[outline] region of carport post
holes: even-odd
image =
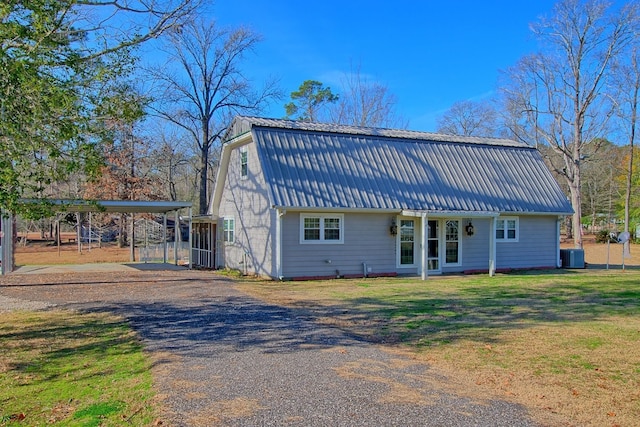
[[[163,263],[167,264],[167,256],[168,258],[167,249],[167,214],[165,211],[163,214]]]
[[[175,212],[174,234],[174,261],[175,265],[178,265],[178,245],[180,238],[180,234],[179,213],[177,209]]]
[[[14,254],[13,256],[15,242],[14,235],[14,226],[13,215],[9,212],[0,211],[0,221],[2,221],[0,240],[0,246],[1,250],[0,257],[1,262],[0,265],[0,273],[3,275],[13,272],[14,264]]]

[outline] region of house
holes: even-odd
[[[280,279],[412,275],[470,272],[559,267],[559,234],[561,218],[573,212],[570,204],[536,150],[513,140],[454,136],[403,130],[370,128],[237,116],[226,133],[216,184],[210,205],[210,214],[217,219],[217,266],[241,270],[245,273]]]

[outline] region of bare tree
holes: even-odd
[[[485,137],[497,137],[500,133],[500,126],[498,122],[498,115],[495,108],[488,102],[477,102],[467,100],[454,103],[451,108],[437,119],[437,131],[441,133],[457,135]]]
[[[167,67],[150,71],[165,91],[161,101],[153,107],[155,112],[190,135],[199,152],[199,213],[203,214],[207,212],[209,192],[208,181],[210,175],[211,155],[234,114],[257,114],[267,103],[280,95],[275,81],[269,81],[259,90],[254,89],[250,80],[244,73],[241,67],[243,61],[261,39],[258,35],[246,28],[227,29],[219,27],[214,22],[194,21],[173,32],[168,52],[170,61]]]
[[[406,128],[408,124],[406,120],[396,112],[397,98],[389,92],[388,87],[378,82],[369,80],[366,76],[362,76],[359,66],[345,74],[341,82],[341,92],[337,101],[329,107],[330,118],[331,122],[348,125],[371,127],[385,127]]]
[[[151,155],[156,166],[156,173],[161,177],[161,181],[167,186],[162,191],[164,195],[173,201],[180,200],[191,200],[195,193],[196,185],[189,185],[191,182],[190,176],[195,175],[194,170],[191,166],[190,162],[190,158],[194,153],[187,151],[188,142],[179,134],[162,129],[158,134],[154,136],[155,144],[154,150]],[[184,185],[185,180],[188,184]]]
[[[591,144],[597,144],[604,135],[609,119],[613,113],[613,106],[603,90],[606,84],[614,60],[634,38],[636,14],[634,4],[627,5],[618,10],[612,10],[603,0],[562,0],[555,6],[553,15],[548,19],[543,19],[532,27],[543,49],[540,53],[523,58],[517,65],[507,72],[512,83],[504,88],[507,99],[525,118],[529,125],[518,130],[528,130],[529,134],[519,136],[533,144],[546,144],[563,159],[562,167],[556,171],[567,180],[574,212],[573,221],[575,247],[582,248],[581,221],[582,210],[581,195],[581,164],[585,147]]]
[[[619,62],[615,68],[613,90],[615,91],[616,107],[616,115],[621,125],[623,137],[626,137],[626,141],[628,145],[627,166],[625,173],[624,218],[624,232],[630,232],[631,213],[631,204],[633,185],[635,146],[636,131],[638,116],[638,103],[640,100],[640,68],[638,46],[634,46],[631,50],[628,56],[626,56]],[[625,250],[629,250],[629,242],[625,242]]]

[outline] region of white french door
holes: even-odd
[[[428,220],[427,239],[427,260],[428,272],[441,272],[440,259],[440,224],[438,220]]]

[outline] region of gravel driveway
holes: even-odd
[[[0,307],[36,309],[57,308],[111,312],[127,317],[153,355],[156,386],[165,411],[162,425],[186,426],[535,426],[523,408],[503,401],[473,399],[460,395],[427,365],[375,344],[364,341],[342,330],[317,323],[310,314],[265,303],[247,296],[236,289],[233,282],[212,272],[185,271],[154,271],[33,275],[13,275],[0,279]]]

